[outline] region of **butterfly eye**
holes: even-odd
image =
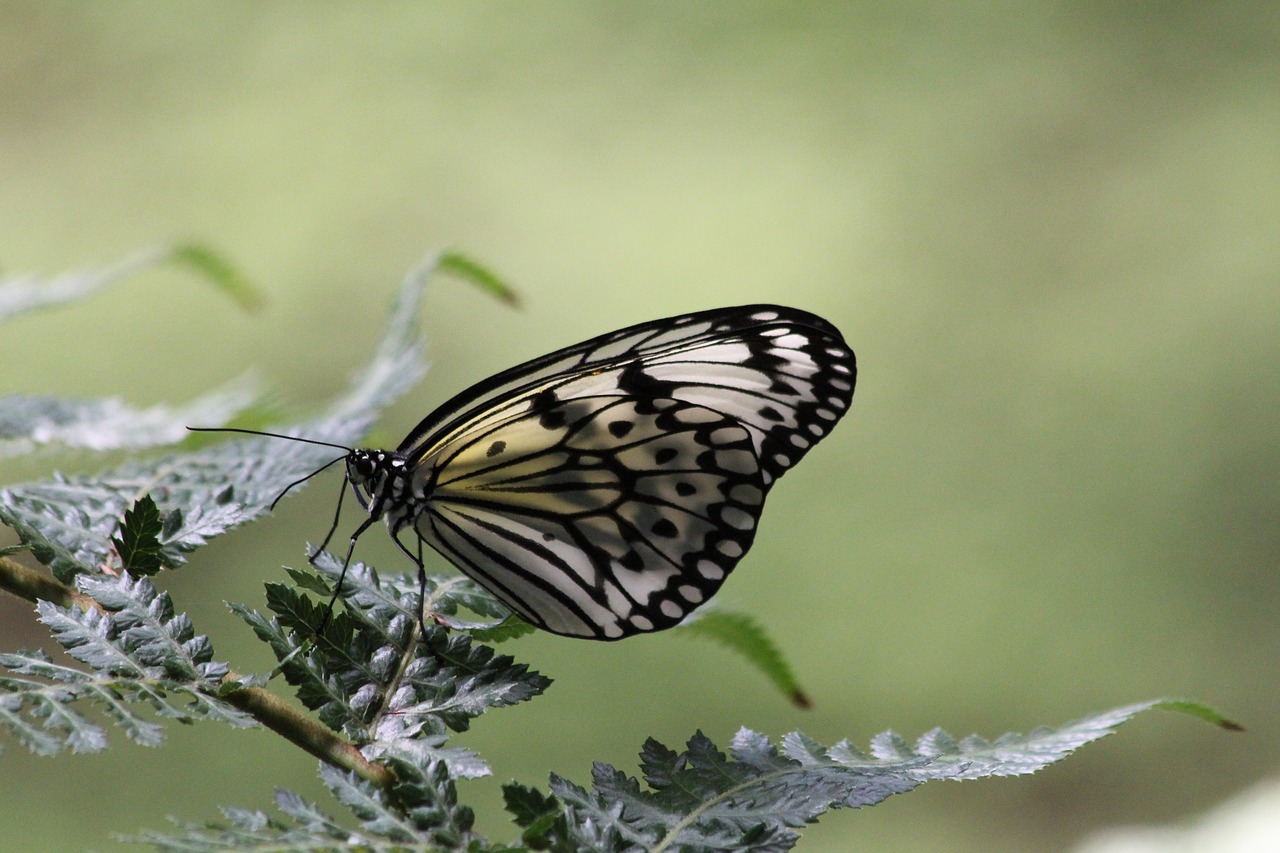
[[[352,456],[349,465],[349,471],[353,479],[357,479],[362,481],[370,478],[376,469],[376,465],[373,459],[366,453],[359,453]]]

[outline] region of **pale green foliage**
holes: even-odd
[[[259,383],[251,377],[246,377],[182,405],[135,408],[118,399],[83,400],[45,396],[11,395],[0,398],[0,459],[32,453],[37,448],[51,446],[103,451],[117,449],[136,450],[180,442],[187,437],[186,425],[196,423],[223,424],[248,407],[260,393]]]
[[[80,300],[98,291],[144,271],[166,263],[188,267],[200,273],[201,279],[230,296],[246,308],[256,307],[262,300],[252,284],[218,253],[203,245],[188,243],[143,250],[108,266],[70,271],[47,277],[30,274],[0,276],[0,322],[34,311],[45,309]]]
[[[130,459],[95,476],[54,477],[0,491],[0,520],[17,532],[25,549],[67,586],[40,586],[5,556],[0,563],[5,588],[38,599],[60,592],[64,601],[39,600],[37,610],[51,637],[79,666],[61,664],[41,651],[0,654],[0,728],[37,754],[98,751],[109,745],[105,729],[89,715],[102,715],[138,744],[160,745],[166,720],[217,720],[239,728],[263,722],[327,759],[320,775],[344,813],[335,816],[294,794],[277,793],[278,818],[255,810],[223,809],[223,822],[140,836],[162,850],[436,850],[783,851],[795,845],[798,829],[831,809],[872,805],[927,781],[1030,773],[1105,735],[1143,709],[1162,706],[1227,724],[1211,710],[1190,703],[1148,702],[1085,718],[1067,726],[987,741],[932,731],[911,745],[891,732],[876,737],[865,754],[844,742],[826,748],[796,731],[777,743],[743,728],[724,752],[698,733],[680,754],[651,739],[641,751],[642,781],[608,765],[596,764],[590,790],[554,775],[547,790],[508,784],[505,801],[524,835],[511,847],[497,847],[472,833],[472,812],[458,802],[454,780],[490,773],[484,759],[449,740],[482,713],[534,698],[552,682],[488,646],[530,631],[480,586],[455,575],[428,578],[426,608],[435,617],[421,636],[417,578],[379,573],[359,561],[349,566],[339,591],[340,611],[320,630],[326,604],[343,569],[329,553],[315,554],[313,571],[289,571],[293,584],[267,583],[265,612],[235,602],[230,606],[272,650],[299,701],[327,730],[304,717],[295,732],[245,699],[269,679],[235,674],[149,575],[174,567],[211,538],[266,513],[281,490],[341,455],[336,449],[260,436],[213,443],[193,442],[163,455]],[[104,449],[141,448],[176,440],[174,427],[189,418],[217,426],[253,404],[253,393],[239,386],[177,409],[135,410],[117,402],[10,398],[0,412],[0,450],[47,445]],[[436,264],[430,260],[405,279],[379,350],[349,388],[315,417],[272,430],[347,446],[359,442],[381,410],[421,376],[422,360],[418,316],[423,289]],[[0,317],[75,298],[161,258],[178,259],[241,289],[243,282],[207,250],[185,247],[96,273],[80,273],[43,293],[25,280],[0,283]],[[777,648],[754,621],[737,614],[711,612],[685,629],[729,644],[795,700],[804,696]],[[511,291],[480,265],[457,254],[444,256],[444,267],[507,299]],[[330,730],[361,752],[357,760],[335,747]]]
[[[808,707],[809,701],[790,666],[777,647],[757,622],[748,615],[706,608],[682,624],[680,633],[687,636],[703,637],[721,642],[743,655],[799,707]]]
[[[794,830],[831,809],[869,806],[934,779],[963,779],[1031,773],[1067,755],[1075,748],[1105,735],[1137,713],[1163,704],[1157,700],[1110,711],[1053,729],[1041,728],[1027,736],[1005,735],[993,744],[974,736],[958,741],[937,728],[910,746],[892,731],[873,738],[868,754],[843,741],[828,749],[797,731],[784,736],[777,747],[764,736],[744,728],[734,737],[727,755],[699,732],[680,754],[651,739],[640,753],[644,784],[606,764],[595,765],[591,791],[553,775],[550,788],[558,804],[523,786],[506,786],[508,805],[527,828],[526,840],[555,849],[780,851],[790,849],[799,838]]]

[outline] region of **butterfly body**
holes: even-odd
[[[832,325],[810,313],[776,306],[758,305],[702,312],[646,323],[601,336],[504,371],[453,398],[422,421],[395,451],[353,450],[347,457],[347,476],[369,516],[356,535],[381,518],[403,550],[421,566],[420,550],[408,547],[400,536],[411,532],[533,624],[555,633],[605,641],[673,626],[712,596],[751,545],[765,497],[773,483],[827,433],[849,407],[857,374],[853,354]]]

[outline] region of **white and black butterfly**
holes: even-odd
[[[508,369],[457,395],[424,419],[394,451],[355,449],[346,453],[346,478],[368,516],[351,537],[351,546],[370,525],[383,518],[400,548],[414,561],[424,582],[421,543],[425,542],[530,623],[557,634],[605,641],[672,627],[713,596],[752,543],[770,486],[831,430],[850,405],[856,376],[855,357],[834,326],[814,314],[769,304],[706,311],[649,322],[599,336]],[[411,548],[400,537],[408,531],[417,537]]]

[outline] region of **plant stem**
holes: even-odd
[[[384,788],[389,788],[396,778],[385,766],[367,760],[355,746],[349,743],[315,720],[305,715],[265,689],[254,687],[242,687],[219,697],[249,714],[260,723],[321,760],[336,767],[353,771],[362,778]],[[229,674],[223,684],[234,681],[235,675]]]
[[[8,557],[0,557],[0,588],[32,602],[39,600],[46,600],[65,608],[75,605],[84,610],[101,608],[92,598],[81,593],[42,572],[30,568]]]

